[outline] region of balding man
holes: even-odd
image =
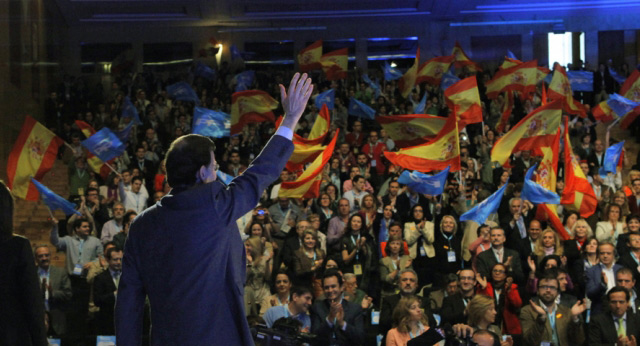
[[[64,268],[51,266],[51,254],[48,245],[38,245],[35,249],[35,256],[39,278],[45,303],[45,310],[49,312],[51,328],[56,336],[64,335],[66,331],[66,319],[64,311],[66,310],[68,303],[72,296],[72,290],[69,276]]]

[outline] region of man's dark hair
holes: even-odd
[[[168,182],[171,187],[186,186],[186,187],[196,184],[196,174],[202,166],[208,166],[211,162],[211,152],[215,152],[215,145],[208,137],[192,134],[182,136],[172,142],[165,157],[166,174]]]
[[[127,173],[131,174],[132,172],[132,170],[128,168],[124,170],[120,173],[124,175],[126,173]]]
[[[124,250],[116,247],[112,247],[108,249],[107,250],[105,253],[105,258],[108,260],[110,260],[113,252],[121,252]]]
[[[128,211],[123,217],[123,228],[125,224],[126,225],[130,225],[131,221],[130,220],[131,215],[137,215],[137,212],[133,211]]]
[[[607,298],[610,300],[613,293],[623,292],[625,293],[626,301],[629,301],[630,299],[630,291],[625,288],[621,286],[613,286],[615,287],[611,288],[607,294]]]
[[[619,274],[630,275],[631,275],[633,279],[633,271],[630,269],[626,267],[622,267],[617,271],[615,275],[616,279]]]
[[[557,271],[551,272],[549,271],[545,271],[541,276],[537,283],[537,288],[539,289],[541,284],[543,280],[550,281],[555,281],[558,287],[557,286],[558,291],[560,290],[560,286],[559,282],[557,278]]]
[[[343,279],[342,276],[338,270],[334,269],[330,269],[324,272],[322,283],[324,287],[324,281],[328,278],[335,276],[337,278],[338,282],[338,283],[341,287],[343,283]]]
[[[359,181],[361,179],[366,179],[361,175],[355,175],[352,180],[353,183],[355,183]]]
[[[142,144],[138,144],[136,147],[135,151],[136,151],[137,153],[138,149],[142,149],[146,151],[146,150]]]
[[[89,227],[91,227],[91,222],[88,220],[84,218],[79,218],[74,221],[73,226],[74,231],[81,227],[84,222],[85,224],[85,222],[89,224]]]
[[[312,294],[311,290],[307,287],[303,286],[296,286],[292,288],[291,288],[290,292],[291,296],[295,295],[299,297],[306,294]]]
[[[388,229],[390,229],[395,226],[397,226],[401,228],[402,230],[402,225],[398,222],[393,222],[389,225]]]
[[[132,183],[137,180],[139,180],[142,184],[142,178],[139,176],[135,176],[131,179],[131,183]]]
[[[88,187],[85,192],[85,195],[87,196],[90,194],[88,193],[94,191],[97,192],[99,195],[99,190],[96,188],[92,187]]]

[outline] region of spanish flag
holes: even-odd
[[[604,123],[614,120],[616,116],[613,111],[608,104],[608,100],[601,101],[594,109],[593,107],[592,114],[594,116],[595,120],[600,121]]]
[[[502,108],[501,117],[498,122],[496,126],[496,130],[501,133],[504,132],[506,126],[508,122],[511,115],[515,100],[514,99],[514,91],[507,91],[504,95],[505,99]]]
[[[568,126],[568,118],[565,117],[564,122],[565,131],[564,138],[565,186],[561,198],[561,204],[579,212],[582,218],[586,218],[592,215],[596,210],[598,202],[592,187],[585,174],[582,170],[571,147]]]
[[[98,174],[104,179],[108,176],[111,171],[109,167],[101,160],[91,152],[88,152],[87,157],[87,162],[93,171]],[[81,131],[85,136],[87,138],[91,137],[92,135],[96,133],[95,129],[87,123],[83,121],[79,120],[75,120],[75,123]]]
[[[13,195],[28,200],[37,200],[39,195],[36,187],[31,181],[32,177],[37,180],[41,180],[44,175],[51,169],[55,161],[59,147],[64,144],[63,140],[33,118],[27,115],[25,121],[16,141],[9,155],[7,166],[8,187],[12,190]]]
[[[437,57],[436,57],[425,62],[419,67],[417,74],[416,80],[416,84],[419,84],[425,82],[429,84],[439,86],[443,75],[450,67],[454,60],[454,55]]]
[[[460,42],[456,42],[451,54],[454,58],[454,67],[459,68],[467,67],[471,72],[481,72],[482,70],[479,65],[471,60],[466,54],[459,43]]]
[[[520,64],[504,69],[500,69],[495,75],[493,79],[486,84],[486,94],[488,98],[493,99],[497,98],[499,93],[507,91],[517,91],[522,93],[522,97],[526,97],[531,93],[535,92],[535,88],[537,80],[537,60],[533,60],[528,62]]]
[[[417,75],[419,64],[420,49],[418,47],[415,58],[414,63],[398,81],[398,87],[403,98],[407,98],[416,83]]]
[[[436,170],[443,170],[450,166],[450,171],[453,172],[460,170],[460,159],[459,138],[457,122],[455,116],[449,116],[444,126],[437,136],[430,142],[420,145],[401,149],[397,152],[384,152],[385,157],[394,164],[410,170],[416,170],[422,172],[428,172]]]
[[[496,161],[500,164],[505,165],[513,151],[529,150],[550,145],[560,125],[562,113],[562,106],[561,101],[557,100],[534,110],[524,118],[494,144],[491,154],[491,161]]]
[[[335,148],[336,141],[338,137],[338,132],[336,135],[324,149],[307,168],[295,181],[282,183],[279,192],[279,197],[302,198],[315,198],[319,196],[319,191],[322,180],[322,171],[331,158]]]
[[[442,129],[446,122],[447,118],[437,116],[421,114],[414,114],[410,115],[388,116],[378,116],[376,120],[394,141],[397,147],[402,148],[422,144],[436,136]]]
[[[286,169],[292,172],[300,171],[303,169],[303,165],[314,160],[325,148],[322,144],[324,143],[329,131],[330,118],[328,109],[325,103],[323,106],[316,119],[309,135],[308,138],[304,138],[299,135],[294,133],[292,141],[294,145],[294,150],[286,165]],[[280,124],[283,117],[279,117],[276,123],[276,129]]]
[[[318,40],[309,46],[305,48],[299,52],[298,57],[299,70],[302,72],[306,72],[318,69],[322,69],[321,59],[323,52],[322,53],[323,46],[322,48],[323,40]]]
[[[272,122],[276,119],[272,111],[277,108],[278,102],[266,92],[257,90],[248,90],[239,92],[233,93],[232,97],[231,116],[231,126],[230,133],[235,134],[241,132],[245,124],[262,122],[267,121]]]
[[[523,62],[519,60],[507,57],[505,57],[505,59],[501,66],[499,68],[501,69],[505,69],[522,64]]]
[[[551,100],[563,100],[563,108],[565,112],[583,117],[586,117],[586,111],[584,107],[581,103],[574,99],[569,79],[564,68],[560,65],[556,65],[552,80],[549,85],[548,96]]]
[[[640,71],[634,69],[630,76],[627,78],[621,87],[619,93],[622,96],[626,98],[636,102],[640,101]]]
[[[348,63],[348,48],[345,48],[337,50],[322,55],[321,60],[321,64],[327,80],[335,80],[344,79],[347,77]]]
[[[476,77],[472,76],[459,81],[454,84],[445,90],[444,94],[448,106],[456,116],[458,121],[458,128],[460,129],[464,128],[467,124],[483,122],[482,106],[478,90]]]
[[[322,107],[314,123],[308,136],[306,139],[294,133],[293,141],[295,145],[295,142],[307,144],[319,144],[323,143],[329,131],[330,123],[331,123],[329,109],[325,102]]]

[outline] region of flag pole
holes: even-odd
[[[111,169],[114,173],[119,174],[119,172],[111,165],[107,162],[103,162],[107,167]]]

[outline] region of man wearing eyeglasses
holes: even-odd
[[[172,189],[159,203],[145,210],[132,222],[125,246],[121,275],[116,302],[116,335],[119,345],[140,345],[142,341],[142,324],[145,299],[149,298],[151,315],[151,345],[254,345],[245,312],[243,298],[246,275],[246,256],[236,220],[254,208],[265,189],[278,178],[293,151],[292,136],[314,87],[306,74],[295,74],[287,91],[280,85],[282,103],[285,115],[279,128],[250,166],[228,186],[216,182],[216,168],[215,145],[209,138],[198,135],[181,136],[172,143],[166,155],[167,180]]]
[[[526,346],[538,346],[543,342],[547,342],[557,346],[582,345],[585,341],[584,323],[581,318],[581,314],[585,311],[586,305],[581,301],[576,302],[573,307],[569,308],[565,306],[556,304],[556,300],[560,287],[557,278],[553,275],[546,274],[538,281],[537,292],[537,298],[530,300],[530,304],[524,307],[520,313],[520,318],[523,334],[523,344]]]

